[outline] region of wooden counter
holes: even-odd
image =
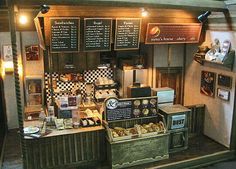
[[[104,128],[101,124],[100,126],[86,127],[75,129],[70,129],[58,130],[56,129],[52,130],[52,132],[42,137],[48,137],[64,135],[72,134],[76,134],[84,132],[91,132],[95,131],[104,130]],[[24,123],[24,127],[32,126],[36,126],[40,128],[41,128],[43,122],[41,121],[27,121],[25,122]],[[27,138],[27,139],[32,137],[24,137]]]
[[[106,158],[105,147],[105,141],[104,130],[103,126],[97,126],[91,127],[74,129],[58,130],[54,130],[49,134],[40,138],[34,138],[26,137],[25,142],[26,146],[23,152],[26,158],[26,169],[41,169],[58,168],[75,167],[83,165],[97,165],[101,163]],[[43,123],[39,121],[27,121],[24,126],[36,126],[40,127]]]

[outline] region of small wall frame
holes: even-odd
[[[230,91],[226,89],[218,88],[217,89],[217,97],[218,97],[223,100],[228,101],[229,101],[230,97]]]
[[[3,61],[6,61],[4,62],[9,61],[13,61],[12,46],[13,45],[3,45],[2,48]]]
[[[232,77],[230,76],[225,75],[221,74],[218,74],[217,85],[220,86],[231,89],[232,87]]]
[[[200,92],[201,93],[208,96],[214,97],[215,91],[215,80],[216,74],[212,72],[206,71],[202,71],[201,73],[201,77]]]
[[[40,53],[39,45],[31,45],[29,46],[25,46],[25,52],[26,60],[29,61],[35,61],[39,60],[40,55],[39,51]]]

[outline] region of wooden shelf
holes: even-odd
[[[235,56],[235,50],[233,50],[229,52],[225,57],[222,63],[213,61],[211,61],[203,59],[202,60],[203,65],[206,63],[208,63],[222,66],[227,68],[231,70],[233,69],[234,62]]]

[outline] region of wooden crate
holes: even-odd
[[[111,166],[111,168],[122,168],[141,164],[151,162],[157,161],[169,158],[168,148],[169,142],[169,133],[164,133],[166,134],[153,135],[153,136],[137,138],[133,139],[114,142],[110,142],[107,138],[107,153],[108,160]]]
[[[165,117],[167,125],[167,129],[170,130],[178,129],[180,128],[184,128],[188,127],[188,119],[189,113],[191,110],[181,105],[172,105],[168,106],[162,107],[160,109],[160,113]],[[183,126],[177,126],[173,124],[172,123],[175,117],[177,117],[178,116],[185,116],[185,118],[183,119],[185,119],[183,124],[181,125]]]
[[[188,148],[188,133],[189,115],[191,111],[191,110],[181,105],[173,105],[169,106],[163,107],[160,108],[160,112],[165,118],[167,122],[167,128],[170,133],[169,144],[169,151],[170,153],[177,152],[184,150]]]

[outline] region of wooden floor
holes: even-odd
[[[21,152],[20,145],[20,140],[19,138],[16,130],[12,130],[7,133],[5,148],[4,154],[3,165],[3,169],[23,169],[22,164]]]
[[[182,152],[171,154],[169,159],[154,163],[143,165],[138,166],[130,167],[130,169],[141,169],[149,167],[156,166],[161,164],[165,164],[182,160],[184,160],[209,154],[221,151],[227,150],[227,148],[204,136],[199,136],[188,140],[190,141],[189,142],[189,148],[186,150]],[[22,164],[21,154],[20,147],[20,142],[19,137],[16,130],[12,130],[14,131],[10,131],[7,135],[6,145],[4,155],[3,165],[3,169],[23,169]],[[103,167],[101,168],[106,168],[108,169],[110,167]],[[97,167],[93,168],[94,169]]]

